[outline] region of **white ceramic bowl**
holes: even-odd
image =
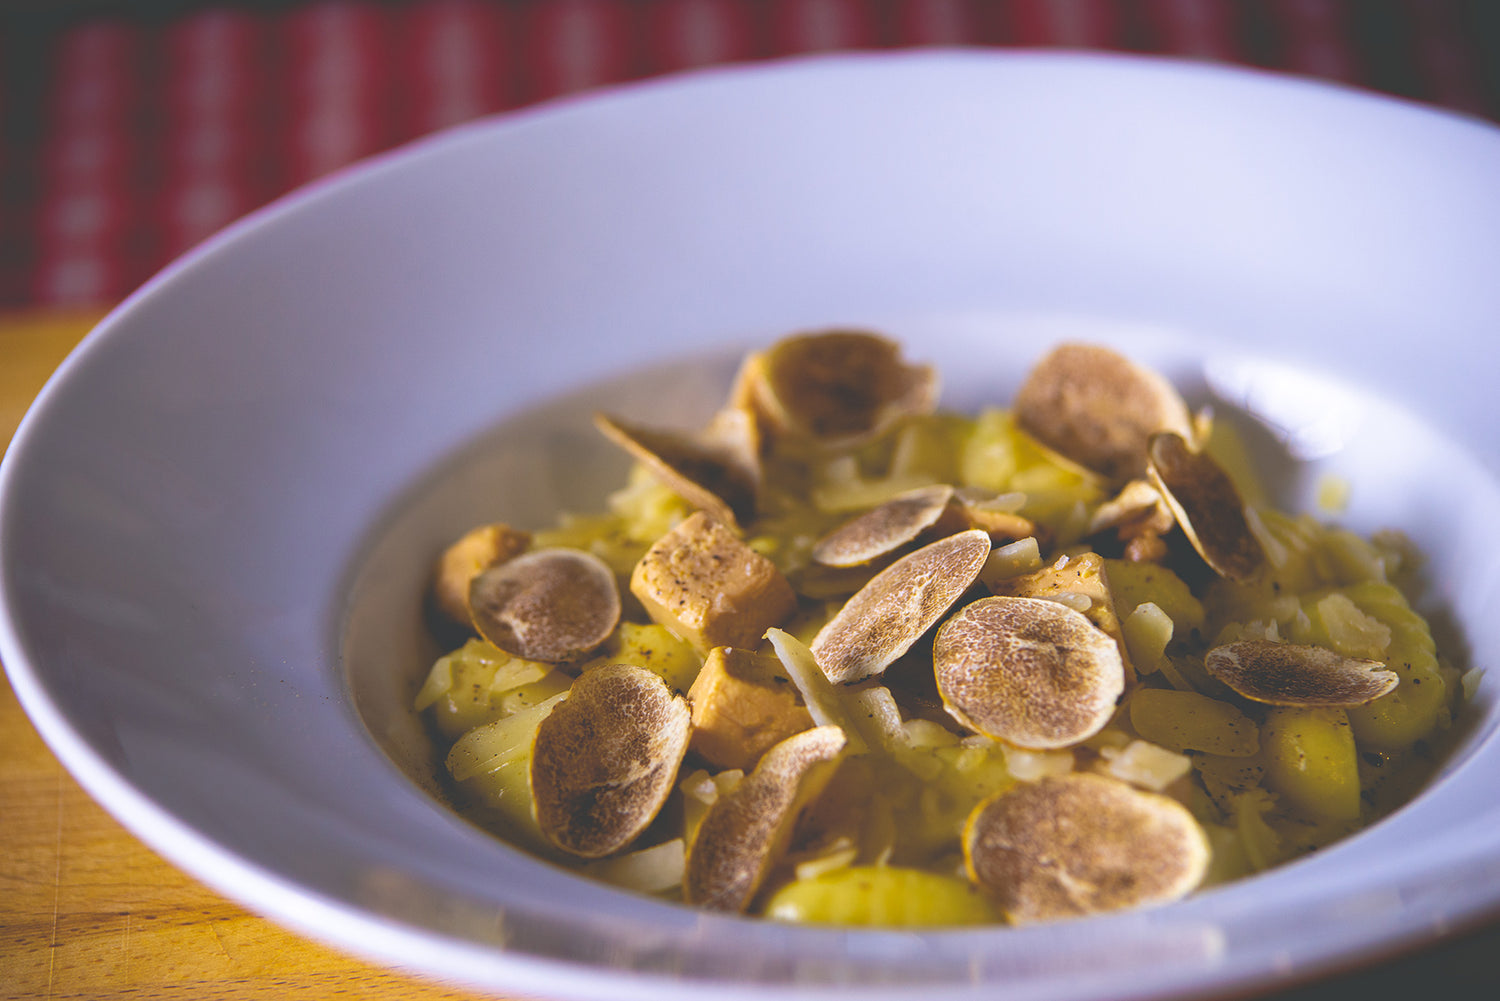
[[[1403,527],[1431,554],[1432,604],[1447,637],[1473,665],[1500,664],[1500,425],[1490,419],[1500,314],[1500,132],[1476,122],[1350,91],[1193,64],[1068,55],[928,53],[819,59],[652,83],[459,129],[364,165],[257,213],[153,281],[96,329],[44,392],[14,441],[0,477],[0,655],[40,732],[84,785],[141,838],[210,885],[295,928],[369,957],[504,991],[596,998],[906,997],[1123,998],[1253,988],[1412,945],[1491,913],[1500,901],[1500,744],[1492,689],[1480,688],[1458,753],[1415,804],[1353,839],[1295,865],[1161,909],[1039,928],[918,934],[803,929],[696,912],[591,884],[512,850],[459,820],[421,790],[431,770],[405,701],[433,652],[418,615],[428,560],[456,532],[490,517],[544,523],[557,505],[589,506],[625,468],[585,427],[594,405],[671,423],[703,415],[721,395],[737,352],[791,330],[834,324],[874,324],[941,368],[952,407],[1007,400],[1024,365],[1063,335],[1104,340],[1168,371],[1201,400],[1259,415],[1303,461],[1272,463],[1283,497],[1299,504],[1324,471],[1354,482],[1353,525]]]

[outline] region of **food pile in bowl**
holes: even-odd
[[[439,558],[433,605],[472,637],[435,663],[414,703],[443,743],[454,792],[471,818],[516,844],[603,880],[710,909],[797,922],[895,926],[1033,923],[1158,904],[1304,855],[1357,830],[1411,797],[1428,771],[1464,688],[1408,599],[1417,554],[1397,532],[1367,537],[1265,504],[1237,434],[1206,412],[1194,413],[1168,380],[1103,346],[1063,343],[1034,366],[1009,407],[965,416],[937,410],[937,374],[876,333],[834,331],[791,336],[745,358],[725,405],[705,428],[689,433],[597,415],[597,429],[637,461],[603,514],[562,514],[554,527],[532,533],[501,522],[473,528]]]

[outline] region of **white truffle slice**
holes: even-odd
[[[939,384],[934,368],[906,363],[896,342],[864,331],[836,330],[785,337],[761,354],[751,356],[744,367],[734,397],[747,399],[772,431],[780,435],[831,445],[847,445],[878,436],[903,417],[930,412],[936,405]]]
[[[812,550],[813,559],[827,566],[850,567],[862,565],[894,551],[914,540],[924,531],[937,523],[947,510],[955,489],[949,485],[937,485],[906,492],[846,522],[816,542]]]
[[[508,653],[530,660],[559,663],[576,660],[603,643],[614,629],[621,615],[621,599],[614,574],[602,560],[583,551],[561,548],[536,550],[493,567],[475,576],[469,587],[469,611],[474,626],[482,637]]]
[[[1058,346],[1033,367],[1014,400],[1014,410],[1018,426],[1061,455],[1121,483],[1145,474],[1147,440],[1155,431],[1173,430],[1192,440],[1193,420],[1183,399],[1166,379],[1105,347],[1072,343]]]
[[[690,711],[686,699],[675,695],[658,675],[643,668],[618,663],[591,669],[576,679],[567,697],[539,725],[531,750],[531,785],[538,825],[549,842],[563,851],[583,858],[599,858],[624,849],[649,826],[664,804],[687,748],[690,732]]]
[[[502,523],[493,523],[472,529],[447,548],[440,557],[434,570],[433,593],[435,604],[449,619],[465,626],[472,625],[468,604],[469,588],[474,578],[488,568],[524,553],[531,545],[531,534]]]
[[[996,580],[989,586],[994,595],[1047,599],[1059,602],[1080,611],[1095,625],[1116,642],[1124,667],[1127,686],[1134,683],[1135,676],[1103,559],[1098,553],[1087,552],[1061,559],[1032,573]]]
[[[940,627],[934,640],[933,660],[938,690],[950,715],[973,731],[1031,750],[1070,748],[1101,730],[1108,723],[1125,688],[1125,671],[1117,643],[1079,612],[1049,599],[1000,596],[969,603]]]
[[[1209,845],[1202,829],[1182,805],[1165,796],[1136,789],[1120,781],[1095,774],[1079,773],[1017,785],[983,802],[970,814],[964,834],[965,861],[970,877],[986,891],[1013,924],[1028,924],[1160,904],[1183,898],[1201,883],[1209,860]]]
[[[850,683],[878,674],[906,652],[975,582],[991,551],[990,536],[982,530],[969,530],[938,540],[896,561],[867,582],[819,632],[809,646],[820,668],[832,683]]]
[[[686,902],[719,911],[742,912],[750,905],[765,878],[785,852],[799,814],[823,791],[846,747],[845,733],[837,726],[822,726],[790,736],[766,752],[753,772],[728,794],[716,800],[703,820],[688,852],[684,889]]]
[[[1368,703],[1395,689],[1399,682],[1399,675],[1387,669],[1383,662],[1347,657],[1322,647],[1253,639],[1211,649],[1204,660],[1208,672],[1242,697],[1265,704],[1283,706],[1349,707]]]
[[[1208,454],[1191,450],[1186,439],[1177,433],[1163,432],[1152,436],[1148,446],[1150,480],[1172,511],[1190,542],[1204,560],[1217,574],[1232,581],[1243,582],[1254,576],[1264,562],[1264,552],[1245,519],[1243,502],[1231,479]]]
[[[644,465],[658,481],[692,505],[735,529],[750,523],[755,517],[760,472],[754,447],[733,448],[721,441],[711,441],[633,424],[602,414],[595,414],[594,423],[603,435]],[[736,428],[747,434],[745,416],[727,410],[715,423],[716,435],[728,435]]]

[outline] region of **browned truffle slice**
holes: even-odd
[[[833,683],[852,683],[879,673],[901,656],[972,586],[991,551],[991,540],[983,530],[970,530],[940,539],[900,559],[868,581],[820,631],[809,646],[821,670]]]
[[[1135,673],[1129,657],[1103,558],[1097,553],[1088,552],[1058,560],[1031,573],[995,580],[990,588],[995,595],[1048,599],[1060,602],[1080,612],[1116,642],[1124,668],[1127,685],[1134,683]]]
[[[1162,432],[1152,436],[1148,447],[1150,480],[1172,511],[1187,537],[1204,561],[1219,575],[1233,581],[1242,582],[1254,576],[1264,561],[1263,550],[1248,525],[1239,493],[1228,476],[1208,454],[1193,451],[1181,434]]]
[[[758,465],[748,465],[743,451],[738,453],[702,440],[667,431],[648,428],[596,413],[594,423],[603,435],[642,463],[658,481],[691,504],[734,528],[747,524],[755,518],[759,471]],[[733,426],[726,421],[719,426],[727,430]]]
[[[799,813],[823,791],[844,751],[847,738],[838,726],[822,726],[790,736],[766,752],[753,772],[728,794],[718,799],[706,815],[688,851],[684,886],[686,903],[721,911],[742,912],[750,905],[765,878],[784,853]]]
[[[1045,598],[993,597],[970,603],[941,625],[934,641],[933,660],[938,689],[949,712],[961,724],[987,736],[1025,748],[1041,750],[1071,747],[1096,733],[1108,723],[1125,688],[1125,673],[1116,642],[1079,612]]]
[[[1028,924],[1167,903],[1188,895],[1203,880],[1209,858],[1209,847],[1203,830],[1183,806],[1163,795],[1138,790],[1118,780],[1080,772],[1017,785],[981,803],[969,816],[964,834],[964,854],[969,873],[1014,924]]]
[[[815,543],[812,550],[813,559],[827,566],[850,567],[862,565],[894,551],[914,540],[924,531],[937,523],[947,510],[955,489],[948,485],[937,485],[906,492],[846,522]]]
[[[473,528],[445,550],[436,564],[433,585],[433,597],[438,608],[450,619],[465,626],[472,626],[468,603],[469,588],[474,578],[487,569],[524,553],[531,545],[531,534],[502,523],[496,523]]]
[[[534,551],[488,569],[474,578],[469,588],[469,609],[473,624],[482,637],[507,652],[526,659],[554,663],[574,661],[601,645],[614,629],[621,615],[621,600],[614,574],[602,560],[588,553],[566,548],[552,548]]]
[[[877,436],[903,417],[932,411],[937,403],[938,387],[936,372],[929,366],[906,363],[896,342],[868,332],[839,330],[786,337],[745,364],[734,397],[747,398],[774,434],[832,445],[846,445]]]
[[[1242,697],[1258,702],[1278,706],[1349,707],[1369,703],[1395,689],[1399,682],[1399,675],[1387,669],[1383,662],[1347,657],[1326,648],[1261,640],[1251,640],[1220,646],[1209,651],[1205,659],[1207,671]]]
[[[675,696],[659,676],[643,668],[618,663],[588,670],[573,683],[568,696],[539,724],[531,750],[531,784],[538,825],[550,844],[570,854],[586,858],[600,858],[626,848],[657,816],[671,790],[690,737],[690,711],[685,698]]]
[[[1190,439],[1193,433],[1192,415],[1176,389],[1163,377],[1102,346],[1069,343],[1055,348],[1032,369],[1015,398],[1014,411],[1019,427],[1061,455],[1121,483],[1145,474],[1147,438],[1154,432],[1171,429]]]

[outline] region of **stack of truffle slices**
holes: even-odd
[[[977,492],[940,483],[908,491],[863,510],[813,541],[806,555],[816,569],[855,575],[862,585],[811,629],[797,627],[820,602],[795,588],[785,572],[748,542],[763,512],[767,456],[847,453],[936,408],[937,380],[931,368],[904,361],[899,346],[873,333],[834,331],[789,337],[746,358],[724,408],[701,433],[683,434],[598,415],[597,428],[695,511],[652,544],[630,573],[626,603],[694,648],[703,664],[685,696],[643,666],[591,662],[537,724],[528,749],[532,816],[551,849],[577,859],[601,859],[637,848],[669,802],[689,754],[745,776],[716,796],[689,836],[681,882],[687,903],[729,912],[778,911],[767,899],[800,820],[850,759],[881,752],[879,727],[851,696],[879,685],[888,669],[921,656],[947,728],[1008,748],[1041,754],[1081,746],[1110,723],[1137,682],[1102,557],[1077,545],[1043,563],[1047,530]],[[1112,491],[1091,513],[1086,537],[1112,536],[1130,561],[1162,561],[1172,545],[1190,545],[1208,574],[1243,582],[1260,574],[1264,556],[1231,479],[1201,447],[1208,428],[1164,378],[1103,347],[1067,343],[1047,354],[1028,375],[1014,403],[1015,425],[1056,461]],[[937,911],[939,924],[1000,918],[1022,924],[1162,903],[1187,895],[1202,882],[1211,856],[1205,832],[1177,798],[1132,784],[1099,768],[1011,780],[973,806],[960,826],[962,903]],[[491,524],[466,535],[441,558],[435,590],[438,606],[503,651],[572,672],[615,633],[623,611],[617,574],[597,556],[574,548],[533,548],[528,533]],[[1351,706],[1369,702],[1396,687],[1397,674],[1325,649],[1258,640],[1217,647],[1206,658],[1207,671],[1241,697],[1274,706]],[[917,891],[955,896],[952,874],[939,874]],[[873,866],[860,877],[867,888],[896,877]],[[772,653],[781,671],[769,678],[764,663]]]

